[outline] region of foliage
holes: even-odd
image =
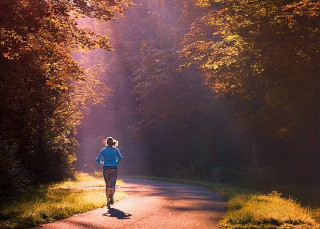
[[[18,191],[19,192],[25,192],[28,184],[30,181],[30,174],[26,171],[22,165],[20,160],[15,156],[15,150],[13,145],[9,146],[9,144],[5,142],[1,142],[1,150],[3,153],[0,159],[0,182],[2,187],[0,191],[0,196],[7,196]]]
[[[201,146],[195,146],[198,142],[203,141],[203,145],[210,144],[210,140],[208,134],[203,130],[199,129],[200,126],[210,125],[208,122],[208,116],[212,113],[209,106],[206,102],[210,100],[210,95],[201,80],[195,72],[177,72],[179,60],[175,51],[169,49],[164,51],[158,50],[150,50],[148,54],[144,58],[140,66],[136,71],[133,81],[135,84],[133,92],[138,103],[135,115],[140,118],[136,122],[134,127],[138,136],[149,140],[145,144],[152,153],[149,157],[153,158],[154,167],[161,171],[165,169],[168,171],[175,169],[184,169],[194,163],[198,163],[202,160],[206,163],[208,163],[209,156],[204,160],[205,155],[197,155],[196,152]],[[166,158],[170,155],[171,159],[170,162],[166,162]],[[160,148],[164,143],[166,150]],[[203,153],[212,153],[205,151],[208,149],[203,149]],[[156,60],[153,64],[150,60]],[[212,155],[212,160],[216,155]],[[181,144],[183,141],[188,143]],[[153,101],[157,101],[156,105]]]
[[[120,1],[90,1],[37,1],[14,0],[16,1],[1,1],[0,6],[0,64],[1,71],[0,78],[0,105],[1,109],[0,118],[1,142],[6,142],[7,146],[2,148],[1,153],[6,161],[3,174],[7,174],[9,179],[24,183],[25,175],[17,176],[15,166],[24,175],[26,170],[36,182],[47,182],[72,177],[76,159],[73,148],[77,145],[74,135],[87,105],[101,102],[107,91],[106,86],[98,80],[98,67],[84,70],[73,58],[72,54],[79,50],[90,50],[96,48],[111,49],[107,36],[92,31],[78,25],[79,18],[89,17],[108,21],[114,19],[116,12],[121,13],[132,3],[126,0]],[[14,146],[15,150],[7,150]]]
[[[92,152],[98,152],[99,148],[93,145],[99,145],[101,136],[107,136],[112,132],[120,141],[120,150],[124,152],[126,159],[121,164],[121,171],[126,171],[132,173],[144,171],[161,173],[166,172],[172,173],[176,170],[190,169],[192,163],[196,163],[193,169],[199,173],[206,172],[211,163],[217,156],[211,151],[212,141],[212,135],[205,132],[211,128],[210,120],[213,110],[211,101],[212,97],[204,83],[198,70],[190,71],[177,71],[181,62],[177,52],[180,40],[184,33],[178,25],[184,23],[181,19],[182,14],[183,2],[179,0],[171,1],[147,1],[141,0],[135,2],[136,6],[129,9],[125,18],[117,20],[105,26],[100,26],[99,30],[112,31],[114,51],[110,54],[103,54],[105,59],[109,59],[111,63],[105,72],[105,81],[113,91],[113,95],[111,99],[103,103],[104,108],[94,107],[95,112],[86,117],[88,121],[81,125],[82,131],[80,143],[87,145],[88,149],[80,148],[76,151],[80,158],[85,157],[82,167],[87,165]],[[198,158],[195,153],[200,142],[204,154]],[[172,160],[168,163],[166,158],[171,156]],[[166,151],[162,146],[166,142]],[[204,164],[206,168],[200,168]],[[197,162],[192,161],[195,157]],[[90,143],[86,140],[90,138]]]
[[[88,131],[86,136],[82,136],[80,142],[89,145],[86,141],[89,137],[97,146],[100,142],[99,137],[113,133],[119,136],[121,151],[125,152],[127,159],[122,162],[121,170],[130,173],[176,173],[191,172],[204,175],[209,173],[211,167],[222,162],[222,152],[219,156],[216,146],[218,141],[233,141],[223,139],[228,136],[227,129],[231,126],[223,120],[218,110],[224,106],[222,101],[215,100],[201,77],[201,72],[196,69],[188,70],[178,68],[182,63],[177,51],[181,48],[180,42],[188,28],[190,21],[197,17],[198,11],[193,10],[194,2],[180,1],[145,1],[141,0],[135,2],[136,6],[131,8],[124,19],[119,19],[102,28],[113,32],[115,50],[111,56],[105,55],[105,58],[110,58],[112,63],[106,72],[106,81],[114,91],[113,97],[104,103],[105,108],[95,108],[97,112],[88,116],[90,124],[84,122],[82,126],[84,131]],[[92,152],[98,152],[98,148],[91,146],[89,150],[78,149],[78,156],[89,158]],[[233,148],[234,144],[226,146],[219,146],[224,153]],[[105,124],[101,125],[102,119]],[[185,11],[189,10],[187,16]],[[229,154],[223,157],[228,158]],[[220,132],[215,130],[219,128]]]
[[[185,56],[193,60],[187,64],[201,63],[200,68],[205,72],[204,76],[207,82],[217,95],[231,95],[244,106],[242,116],[246,116],[251,128],[268,126],[272,126],[276,123],[283,126],[276,126],[268,131],[274,131],[274,137],[285,138],[290,136],[290,130],[296,125],[301,125],[302,113],[312,110],[303,101],[307,100],[312,101],[313,91],[307,95],[303,91],[310,90],[310,82],[315,83],[310,72],[310,77],[303,77],[317,65],[317,58],[311,58],[309,54],[303,55],[302,51],[317,52],[316,43],[310,44],[308,49],[305,45],[309,43],[311,38],[316,36],[317,31],[311,31],[304,37],[297,39],[297,35],[307,31],[309,24],[291,30],[284,22],[276,19],[285,3],[285,1],[266,2],[254,1],[248,6],[245,1],[238,1],[230,2],[226,1],[224,6],[217,10],[210,11],[207,15],[200,19],[198,26],[203,30],[215,31],[213,35],[206,33],[194,42],[186,46],[184,50]],[[187,37],[186,43],[190,38],[198,36],[199,28],[195,27]],[[279,114],[284,117],[289,117],[284,120],[279,120]],[[244,100],[247,106],[240,102]],[[271,116],[266,118],[266,113]],[[306,65],[311,65],[307,69]]]
[[[318,124],[318,104],[320,82],[317,75],[317,69],[319,65],[319,30],[318,3],[311,1],[302,1],[291,5],[292,1],[252,1],[243,1],[198,1],[198,5],[207,8],[207,14],[194,22],[189,33],[185,37],[184,57],[188,59],[184,66],[197,65],[203,72],[204,79],[215,95],[226,97],[237,109],[236,117],[241,128],[252,132],[252,148],[256,147],[259,138],[264,142],[269,141],[277,147],[287,147],[285,151],[294,151],[297,147],[305,148],[308,155],[305,159],[306,177],[311,178],[314,174],[316,165],[314,164],[315,154],[314,143],[318,137],[316,133],[319,128]],[[255,150],[252,150],[252,162],[256,166]],[[301,154],[295,159],[300,161],[303,152],[294,152],[290,154]],[[302,135],[307,136],[307,140],[300,137]]]
[[[93,152],[98,152],[101,138],[113,133],[120,139],[120,147],[128,159],[123,161],[122,169],[128,173],[171,174],[185,174],[210,177],[215,172],[218,180],[279,183],[314,182],[318,180],[320,126],[318,69],[319,65],[319,13],[317,1],[256,1],[193,0],[157,1],[137,0],[126,16],[98,29],[111,32],[114,38],[113,43],[115,50],[112,55],[104,55],[111,63],[105,71],[106,79],[114,92],[112,99],[104,103],[104,108],[95,108],[97,112],[88,116],[81,130],[89,132],[81,136],[80,142],[89,147],[78,150],[79,158],[83,156],[83,167],[87,164]]]

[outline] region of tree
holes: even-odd
[[[10,174],[12,170],[12,162],[24,174],[28,174],[37,181],[44,182],[72,177],[74,168],[75,159],[74,148],[77,143],[74,138],[76,127],[80,123],[83,110],[88,103],[100,102],[102,94],[96,87],[105,87],[95,77],[92,71],[82,69],[72,56],[79,48],[86,50],[97,48],[111,49],[107,36],[89,30],[78,25],[77,21],[82,17],[89,17],[107,21],[113,20],[116,12],[122,13],[132,3],[128,1],[88,1],[84,0],[70,1],[17,0],[13,1],[1,1],[0,6],[0,63],[1,72],[0,79],[1,98],[0,103],[1,110],[0,115],[1,143],[3,143],[2,154],[7,156],[8,166],[2,169]],[[4,152],[11,148],[10,152]]]
[[[246,128],[252,132],[253,145],[257,138],[280,139],[296,146],[287,148],[291,151],[299,145],[303,148],[307,145],[314,147],[315,130],[318,105],[317,101],[319,82],[316,71],[319,67],[319,33],[316,28],[319,22],[318,13],[318,3],[311,1],[303,1],[291,4],[291,1],[238,1],[198,1],[199,5],[205,7],[213,6],[208,14],[197,21],[197,26],[192,29],[186,40],[187,44],[183,50],[186,57],[190,59],[187,65],[196,64],[203,70],[205,80],[217,96],[227,96],[232,103],[236,104],[238,111],[238,119]],[[314,150],[309,149],[310,154],[305,161],[306,177],[312,177],[315,166],[312,162],[315,157]],[[299,137],[309,132],[309,144]],[[198,30],[215,32],[205,33],[200,38]],[[255,163],[255,147],[253,146],[252,157]],[[298,158],[302,158],[302,148],[299,154]],[[295,138],[296,144],[288,140]]]

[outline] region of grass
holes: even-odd
[[[309,227],[310,228],[315,226],[315,222],[309,210],[302,207],[291,199],[282,198],[278,195],[270,194],[268,195],[262,194],[248,195],[243,193],[232,198],[228,202],[228,211],[226,216],[220,223],[221,226],[227,228],[281,228],[293,227],[297,226],[305,228]]]
[[[318,200],[319,196],[317,191],[319,187],[314,187],[311,191],[309,187],[299,186],[287,186],[277,187],[281,190],[285,192],[286,197],[275,191],[267,191],[270,187],[258,190],[250,188],[243,188],[230,184],[187,179],[155,177],[141,177],[139,178],[160,180],[183,183],[200,186],[219,192],[227,202],[227,212],[224,218],[220,221],[219,226],[222,228],[237,228],[242,229],[257,228],[320,228],[319,222],[320,220],[320,210],[319,205],[313,206],[313,209],[308,207],[304,207],[290,196],[299,196],[304,202],[308,206]]]
[[[105,185],[101,175],[95,174],[92,176],[82,173],[78,173],[75,181],[69,181],[43,186],[31,188],[29,192],[1,202],[0,205],[0,228],[23,228],[35,226],[42,224],[51,222],[71,216],[80,213],[104,206],[106,202],[104,187]],[[115,195],[115,201],[116,201],[125,197],[127,193],[117,191]],[[124,184],[120,180],[117,184],[118,185]]]

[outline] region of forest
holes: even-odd
[[[146,175],[197,178],[241,184],[315,184],[320,182],[320,59],[320,2],[315,0],[111,0],[73,0],[1,0],[0,5],[0,143],[1,150],[0,165],[1,196],[23,192],[31,185],[60,181],[74,177],[75,171],[92,172],[99,169],[95,161],[106,137],[111,136],[119,140],[119,148],[124,156],[119,172],[126,175]]]

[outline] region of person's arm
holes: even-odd
[[[123,158],[123,157],[119,150],[117,148],[117,157],[118,161],[117,159],[117,165]]]
[[[100,160],[103,155],[103,150],[101,150],[101,151],[96,159],[96,160],[100,165],[104,163]]]

